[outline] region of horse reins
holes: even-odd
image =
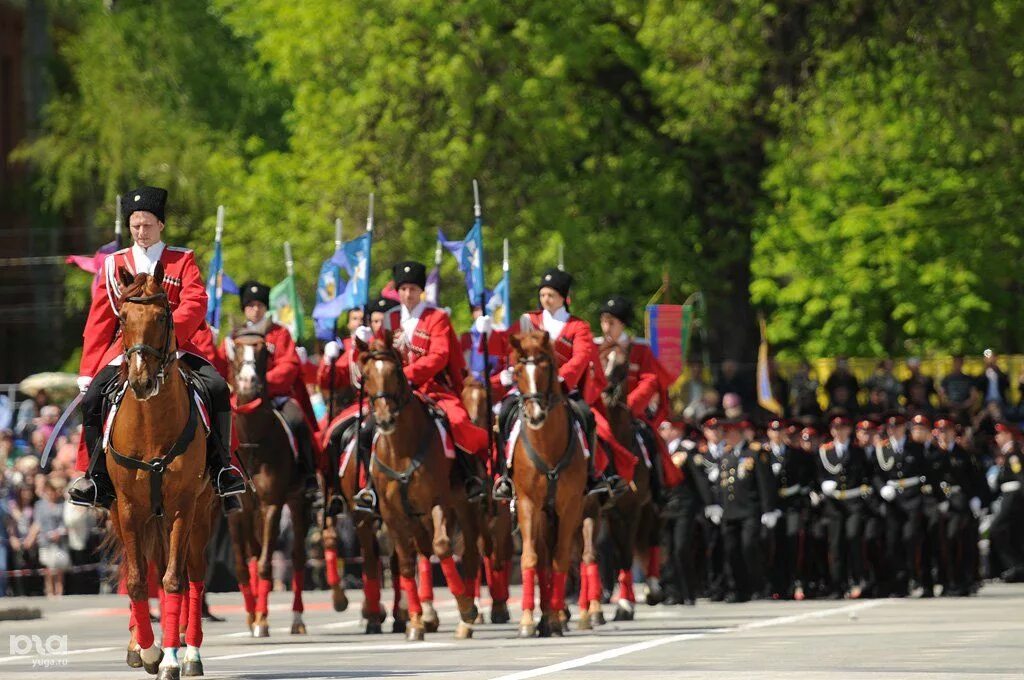
[[[124,302],[139,304],[152,304],[160,300],[164,300],[165,324],[165,336],[162,350],[145,343],[138,343],[125,349],[125,358],[126,362],[133,354],[140,353],[153,355],[160,362],[157,377],[160,382],[164,384],[166,377],[165,370],[176,357],[171,348],[172,340],[174,336],[174,326],[173,315],[167,302],[167,294],[163,291],[147,296],[134,296],[125,298]]]

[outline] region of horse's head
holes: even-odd
[[[606,339],[599,349],[599,357],[607,382],[603,395],[606,405],[624,404],[626,399],[626,386],[629,370],[629,362],[628,349],[623,347],[619,342]]]
[[[262,397],[264,388],[269,355],[269,350],[265,336],[259,333],[247,333],[243,330],[228,338],[225,343],[226,353],[230,363],[234,394],[241,405]]]
[[[487,390],[490,388],[473,376],[471,375],[465,378],[461,399],[472,422],[477,425],[482,427],[486,427],[487,419],[486,413],[487,405]]]
[[[412,390],[404,374],[402,360],[398,352],[393,348],[393,337],[391,331],[383,330],[383,339],[373,339],[368,344],[354,337],[357,360],[363,380],[364,391],[368,397],[377,427],[383,436],[394,434],[399,413],[412,397]]]
[[[519,390],[527,425],[533,430],[542,427],[552,406],[562,395],[549,334],[542,331],[531,331],[510,337],[515,380]]]
[[[124,267],[119,268],[118,275],[122,288],[118,306],[124,353],[122,372],[139,401],[145,401],[158,394],[168,368],[176,358],[177,345],[174,330],[173,319],[167,295],[162,285],[164,271],[162,264],[158,263],[152,275],[143,273],[135,275]]]

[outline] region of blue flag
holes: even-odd
[[[369,276],[371,261],[371,247],[372,241],[371,234],[368,232],[346,243],[330,258],[334,263],[345,269],[349,276],[349,282],[346,288],[350,308],[366,306],[369,302]]]
[[[206,318],[208,324],[214,328],[219,328],[222,296],[225,291],[224,282],[222,247],[221,242],[217,239],[210,265],[206,288],[208,299],[208,306]],[[237,294],[237,288],[232,280],[232,284]]]
[[[509,323],[511,311],[510,300],[510,294],[509,273],[504,271],[501,279],[492,292],[488,299],[486,307],[486,313],[492,317],[494,326],[500,330],[503,330],[509,327]]]
[[[459,270],[464,274],[467,294],[472,305],[478,305],[483,294],[485,293],[483,268],[482,223],[478,218],[464,240],[448,240],[442,230],[438,229],[438,240],[452,255],[458,263]]]
[[[313,312],[316,339],[328,341],[335,338],[335,327],[338,317],[346,310],[337,308],[337,304],[331,304],[338,298],[341,291],[341,267],[335,262],[333,257],[323,262],[319,276],[316,295],[316,303]]]

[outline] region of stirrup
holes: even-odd
[[[98,488],[95,482],[87,476],[83,475],[73,480],[66,492],[66,498],[70,504],[82,507],[96,507],[98,499]],[[77,486],[82,479],[88,481],[91,485],[92,497],[91,501],[81,500],[72,495],[76,490],[84,494],[88,489],[78,489]]]
[[[513,500],[515,493],[513,484],[511,478],[505,475],[501,475],[495,482],[492,489],[492,498],[497,501],[509,501]]]
[[[241,474],[240,470],[232,464],[230,464],[221,468],[217,475],[216,481],[214,485],[218,496],[223,497],[245,493],[246,489],[245,481]],[[236,472],[239,483],[238,488],[230,489],[225,491],[222,485],[222,479],[226,473],[230,473],[230,471]]]
[[[373,488],[369,487],[364,487],[357,492],[353,497],[356,511],[372,514],[376,514],[375,510],[378,503],[378,498]]]
[[[487,495],[483,480],[480,477],[472,476],[465,481],[465,488],[467,495],[467,500],[471,503],[479,503],[483,501]]]

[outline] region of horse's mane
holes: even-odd
[[[550,337],[546,332],[537,330],[530,330],[516,335],[518,342],[518,350],[513,342],[513,348],[520,354],[531,354],[535,353],[544,354],[552,358],[554,357],[554,351],[550,344]]]
[[[163,290],[160,284],[156,282],[155,278],[146,273],[141,273],[136,275],[134,281],[130,284],[125,285],[121,290],[121,294],[118,302],[122,304],[130,297],[140,297],[145,294],[150,283],[154,285],[154,290],[150,294]]]

